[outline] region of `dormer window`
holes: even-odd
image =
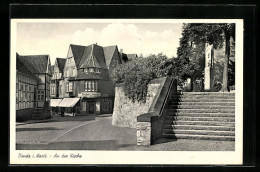
[[[94,68],[89,68],[89,72],[92,73],[94,73]]]

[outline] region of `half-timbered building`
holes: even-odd
[[[16,115],[17,121],[20,121],[32,119],[44,119],[50,117],[49,109],[50,91],[50,78],[51,74],[50,63],[50,59],[48,55],[21,56],[17,52],[16,57]]]

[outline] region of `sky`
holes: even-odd
[[[17,24],[17,33],[16,50],[21,55],[34,55],[49,54],[52,64],[54,64],[56,58],[66,58],[70,44],[83,45],[85,46],[96,43],[101,46],[117,45],[119,50],[123,48],[123,52],[127,54],[137,54],[139,57],[140,53],[144,56],[151,54],[157,54],[161,52],[169,57],[176,57],[177,49],[181,35],[182,27],[182,23],[127,23],[113,22],[99,23],[101,22],[93,23],[59,23],[55,22],[49,23],[44,22],[40,23],[30,22],[22,22]]]

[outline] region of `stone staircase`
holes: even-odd
[[[36,107],[38,108],[34,108],[32,115],[32,120],[39,120],[43,119],[42,110],[43,108]]]
[[[206,92],[180,92],[174,94],[171,102],[170,102],[168,115],[165,117],[162,130],[162,138],[179,139],[191,139],[214,140],[224,140],[235,141],[235,93]]]

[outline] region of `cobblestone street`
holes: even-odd
[[[153,151],[195,151],[233,151],[234,149],[235,142],[231,141],[220,141],[198,140],[159,140],[155,145],[147,146],[136,146],[136,129],[132,128],[125,128],[113,126],[111,124],[111,115],[107,116],[99,117],[92,116],[72,117],[55,117],[49,120],[39,123],[18,124],[16,130],[16,149],[21,150],[27,149],[36,150],[134,150],[138,151],[142,150]]]

